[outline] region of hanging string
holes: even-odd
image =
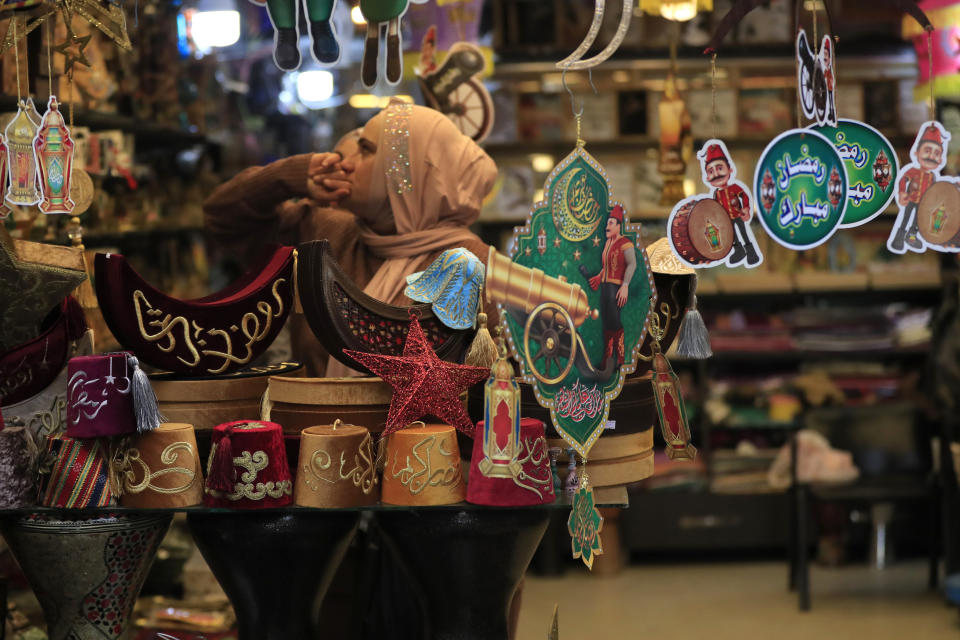
[[[52,97],[54,94],[52,85],[53,81],[52,64],[51,39],[50,26],[48,21],[45,28],[46,34],[47,53],[48,71],[48,97]],[[55,23],[55,16],[54,21]]]
[[[717,53],[713,52],[711,59],[711,115],[713,130],[713,138],[718,140],[718,120],[716,104],[716,67]]]
[[[934,81],[932,59],[932,50],[933,46],[932,37],[932,28],[926,29],[928,52],[927,50],[928,64],[928,75],[929,97],[929,120],[935,120],[935,100]]]
[[[19,43],[17,37],[17,25],[18,17],[16,16],[11,17],[13,31],[13,35],[15,55],[16,75],[18,98],[18,105],[22,98],[20,73],[19,50]]]

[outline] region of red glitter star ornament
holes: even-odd
[[[455,364],[440,360],[426,339],[416,315],[412,314],[402,357],[344,350],[345,354],[362,364],[393,387],[394,392],[388,414],[384,435],[394,432],[427,415],[435,416],[472,437],[476,430],[459,398],[459,394],[471,386],[489,377],[490,372],[488,368]]]

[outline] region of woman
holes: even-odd
[[[218,188],[204,204],[207,229],[216,240],[248,243],[250,238],[279,237],[293,243],[327,238],[342,269],[370,296],[394,305],[411,304],[403,294],[407,275],[424,269],[446,249],[464,247],[485,261],[488,247],[467,228],[479,215],[483,199],[490,192],[496,176],[496,164],[471,139],[461,133],[444,115],[431,109],[394,101],[364,126],[357,136],[346,135],[333,153],[316,153],[289,157],[266,166],[249,168]],[[295,357],[307,363],[309,375],[330,375],[325,366],[326,355],[315,338],[306,343],[300,340],[303,327],[294,328]]]

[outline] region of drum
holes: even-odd
[[[937,181],[927,189],[921,198],[917,210],[917,222],[920,234],[927,243],[933,245],[955,247],[960,244],[960,186],[950,181]]]
[[[734,228],[726,210],[716,201],[708,197],[704,197],[683,204],[673,218],[670,231],[673,245],[681,258],[691,264],[706,264],[724,259],[732,249],[734,238]]]

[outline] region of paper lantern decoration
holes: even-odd
[[[34,150],[36,154],[42,199],[39,205],[40,212],[47,214],[68,214],[74,212],[75,204],[70,195],[74,147],[74,142],[59,110],[56,97],[51,95],[48,104],[48,109],[42,119],[41,126],[33,143]]]
[[[18,111],[5,130],[7,154],[8,188],[6,195],[6,201],[14,205],[28,206],[37,204],[41,199],[37,184],[37,162],[33,143],[39,129],[29,116],[28,98],[18,102]]]

